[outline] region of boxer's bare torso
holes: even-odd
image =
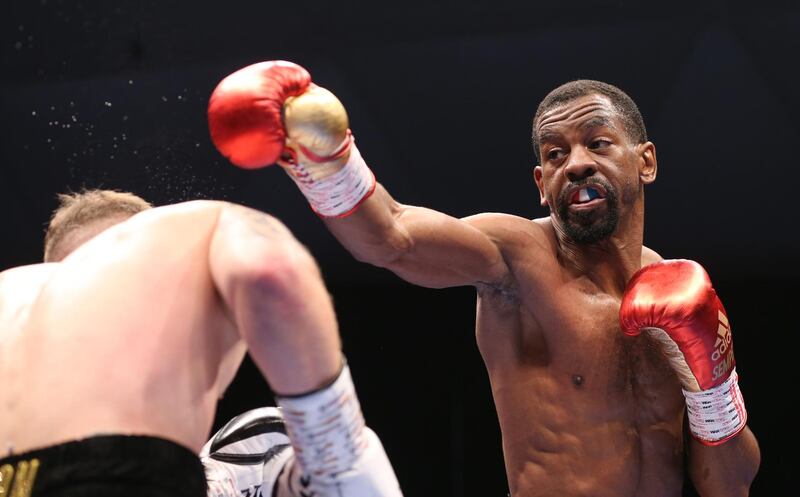
[[[603,277],[603,271],[584,272],[569,265],[560,255],[550,218],[534,221],[503,215],[485,215],[471,221],[495,239],[511,272],[505,282],[497,285],[478,284],[477,340],[489,374],[500,423],[511,494],[519,497],[548,496],[680,496],[683,479],[683,422],[684,402],[679,382],[656,345],[643,336],[633,340],[620,332],[618,315],[622,288]],[[643,248],[642,265],[661,259],[654,252]]]
[[[619,328],[619,306],[627,283],[638,269],[661,258],[643,245],[644,201],[643,186],[655,180],[656,163],[653,143],[632,141],[617,111],[604,96],[582,96],[544,113],[535,124],[540,140],[541,164],[533,169],[542,205],[550,208],[551,217],[533,220],[502,214],[483,214],[459,220],[433,210],[397,203],[380,183],[351,217],[325,220],[330,230],[356,258],[389,269],[412,283],[434,288],[471,285],[478,289],[476,336],[488,371],[500,422],[509,487],[513,497],[559,496],[676,497],[682,492],[684,465],[683,418],[685,405],[679,381],[657,345],[642,336],[630,340]],[[586,229],[594,234],[578,242]]]
[[[19,267],[0,273],[0,456],[98,434],[142,434],[166,438],[198,451],[212,426],[216,402],[233,377],[245,353],[245,346],[229,319],[208,271],[209,243],[222,203],[194,202],[147,211],[113,227],[79,248],[62,262]]]
[[[619,305],[627,281],[641,266],[661,259],[640,243],[619,251],[612,247],[616,242],[598,245],[596,252],[583,248],[573,257],[557,236],[550,218],[531,220],[504,214],[484,214],[459,220],[423,208],[393,204],[381,185],[356,215],[343,220],[327,220],[328,227],[359,259],[388,268],[410,282],[434,288],[473,283],[478,291],[476,332],[479,348],[488,370],[503,437],[504,456],[512,497],[560,496],[677,497],[682,492],[684,465],[683,418],[685,405],[679,382],[657,345],[643,336],[634,339],[624,336],[619,326]],[[375,237],[363,225],[388,227]],[[389,210],[396,225],[384,215]],[[390,240],[379,245],[374,240]]]

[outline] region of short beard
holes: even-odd
[[[614,233],[619,223],[618,197],[616,191],[610,184],[603,180],[592,178],[587,178],[573,183],[569,186],[590,186],[594,184],[601,185],[605,191],[606,213],[601,218],[596,210],[572,212],[569,210],[570,200],[567,196],[567,188],[560,194],[557,200],[557,210],[563,230],[569,239],[579,244],[592,244],[606,239]]]

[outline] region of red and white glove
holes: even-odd
[[[217,149],[235,165],[248,169],[256,169],[277,163],[284,167],[308,200],[315,212],[324,217],[343,217],[353,212],[375,189],[375,178],[356,149],[348,125],[347,113],[341,103],[331,92],[312,83],[309,73],[299,65],[284,61],[269,61],[250,65],[233,73],[221,81],[212,94],[207,108],[211,138]]]
[[[718,445],[734,437],[745,427],[747,415],[737,380],[730,328],[725,310],[712,286],[709,276],[699,263],[687,260],[667,260],[644,267],[633,276],[624,293],[620,310],[621,328],[626,335],[637,336],[643,331],[660,342],[664,351],[683,384],[691,433],[696,439],[706,445]]]

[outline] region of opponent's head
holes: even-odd
[[[58,194],[59,207],[54,211],[46,232],[44,262],[59,262],[81,245],[109,227],[124,221],[136,214],[152,207],[149,203],[134,194],[107,190],[87,190],[79,193],[65,194]]]
[[[611,236],[617,229],[621,218],[643,205],[643,185],[654,181],[656,174],[655,146],[648,140],[642,116],[633,100],[619,88],[598,81],[578,80],[562,85],[549,93],[540,104],[534,117],[532,134],[534,151],[539,164],[534,168],[534,175],[540,194],[541,204],[550,208],[552,218],[570,239],[581,244],[598,242]]]

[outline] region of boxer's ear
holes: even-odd
[[[649,184],[655,181],[657,173],[657,163],[655,146],[652,142],[648,141],[647,142],[637,145],[637,154],[639,157],[639,176],[643,184]]]
[[[548,204],[548,202],[545,195],[543,177],[542,166],[535,166],[534,171],[534,179],[540,194],[540,205],[545,208]]]

